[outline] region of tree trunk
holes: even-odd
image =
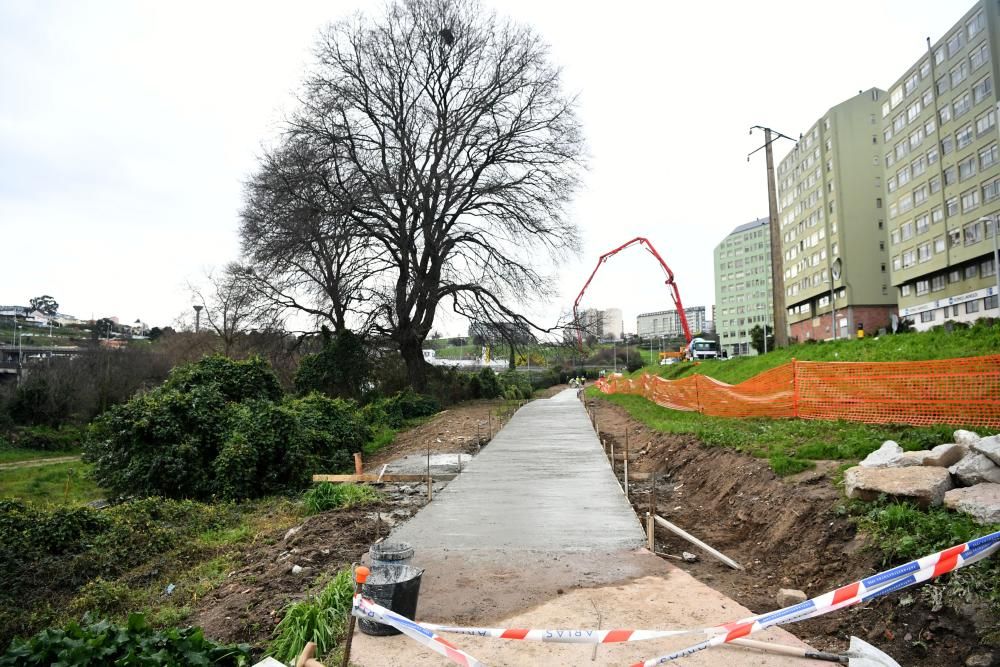
[[[400,353],[406,365],[409,383],[414,390],[418,392],[425,391],[427,384],[427,365],[423,358],[422,344],[418,337],[411,334],[404,337],[400,344]]]

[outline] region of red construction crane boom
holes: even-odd
[[[637,244],[641,245],[656,258],[666,275],[665,283],[671,290],[671,297],[676,307],[687,345],[691,343],[692,337],[677,285],[672,271],[659,254],[649,240],[643,237],[637,237],[604,254],[600,257],[596,266],[578,295],[573,306],[574,323],[579,325],[578,306],[587,288],[603,263],[621,251]],[[578,327],[578,347],[582,350],[583,343],[582,330]]]

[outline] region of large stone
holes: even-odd
[[[951,509],[968,514],[983,524],[1000,523],[1000,484],[994,483],[982,483],[971,487],[952,489],[945,493],[944,504]]]
[[[875,500],[879,495],[884,494],[901,499],[911,500],[925,507],[942,503],[945,492],[954,487],[948,469],[930,466],[919,466],[895,468],[868,468],[857,466],[846,470],[844,478],[847,497],[869,501]]]
[[[983,438],[977,442],[970,446],[973,450],[988,457],[995,464],[1000,465],[1000,434]]]
[[[790,589],[780,588],[776,597],[777,603],[780,608],[791,606],[804,602],[807,598],[805,592],[795,589]]]
[[[953,435],[955,443],[968,447],[980,440],[980,436],[975,432],[964,430],[956,430]]]
[[[896,464],[901,458],[903,454],[903,450],[895,441],[887,440],[878,449],[871,453],[863,460],[858,464],[862,467],[869,468],[884,468]]]
[[[948,468],[959,484],[963,486],[972,486],[983,483],[1000,483],[1000,468],[993,461],[983,454],[975,453],[967,456],[957,463]]]
[[[966,452],[963,447],[955,443],[946,443],[934,447],[922,461],[922,465],[928,466],[949,467],[959,462],[965,456]]]

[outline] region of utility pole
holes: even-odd
[[[778,216],[772,145],[776,139],[783,138],[795,141],[786,135],[761,126],[752,126],[750,133],[755,129],[763,129],[765,136],[765,144],[747,155],[747,159],[762,148],[765,150],[766,158],[769,216],[772,288],[773,330],[775,338],[774,348],[788,347],[787,316],[785,305],[785,291],[783,279],[783,261],[780,224]]]
[[[196,313],[195,333],[198,333],[200,330],[200,313],[203,308],[203,305],[194,305],[193,307]]]

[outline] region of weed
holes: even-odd
[[[364,485],[334,484],[324,482],[315,486],[305,493],[303,499],[306,512],[310,515],[334,509],[348,508],[380,501],[384,498],[374,488]]]
[[[249,525],[244,524],[231,528],[224,528],[208,530],[198,536],[198,540],[203,546],[211,548],[218,548],[233,545],[245,541],[254,533]]]
[[[348,615],[351,609],[354,587],[350,568],[341,571],[316,595],[295,603],[286,608],[284,616],[275,629],[275,636],[270,646],[270,654],[278,660],[287,664],[294,661],[307,642],[312,641],[317,643],[318,657],[322,657],[334,649],[344,636]]]

